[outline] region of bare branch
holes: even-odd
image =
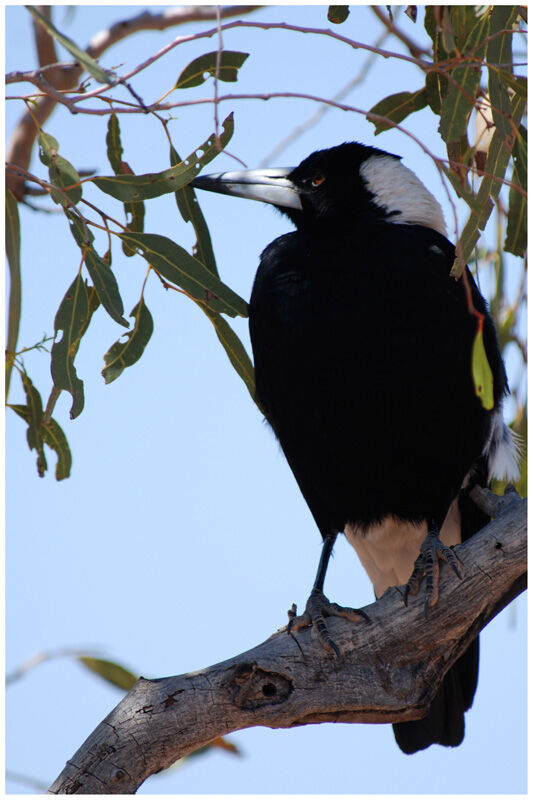
[[[140,679],[129,693],[86,740],[51,787],[49,793],[133,793],[146,778],[222,734],[258,725],[277,728],[327,721],[382,723],[422,718],[451,664],[459,657],[489,620],[524,589],[527,566],[526,543],[526,503],[513,492],[495,500],[482,491],[478,498],[485,508],[498,507],[498,517],[470,540],[457,548],[465,575],[460,582],[448,568],[441,575],[439,603],[427,621],[424,617],[424,597],[416,598],[405,608],[398,588],[390,588],[379,601],[366,608],[372,624],[356,624],[333,618],[329,625],[343,656],[339,659],[326,655],[309,630],[298,633],[298,643],[282,629],[254,649],[199,672],[156,680]]]
[[[130,19],[122,20],[93,37],[86,52],[95,59],[115,43],[141,30],[162,29],[189,22],[216,19],[216,8],[212,6],[185,6],[166,10],[161,14],[152,14],[145,12]],[[36,125],[42,127],[53,111],[59,99],[58,95],[39,97],[32,116],[27,111],[21,118],[7,146],[6,159],[26,169],[29,165],[34,142],[39,132]],[[79,64],[63,66],[47,78],[57,92],[76,87],[83,73],[83,69]],[[51,38],[41,26],[36,26],[42,30],[36,32],[40,66],[57,61],[54,46],[40,36]],[[20,177],[13,173],[6,176],[6,185],[19,201],[24,195],[24,184]],[[261,7],[259,6],[222,6],[221,13],[222,17],[241,16]],[[49,13],[51,7],[39,7],[42,13]],[[36,75],[37,71],[28,74]]]

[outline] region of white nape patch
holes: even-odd
[[[518,480],[520,476],[519,462],[521,455],[521,438],[505,424],[501,407],[494,413],[492,430],[484,449],[484,454],[488,455],[489,477],[513,482]]]
[[[381,524],[373,526],[363,534],[361,530],[350,525],[346,525],[344,532],[347,539],[354,548],[373,585],[375,593],[378,598],[391,586],[398,586],[406,584],[413,571],[415,559],[419,556],[422,543],[427,534],[427,523],[416,524],[398,521],[392,517],[387,517]],[[461,522],[457,499],[451,505],[440,532],[441,541],[449,547],[461,543]]]
[[[360,168],[360,174],[366,184],[369,191],[373,194],[375,203],[389,212],[398,212],[390,217],[390,222],[401,224],[417,224],[432,228],[445,236],[447,235],[446,226],[441,207],[434,197],[411,170],[403,165],[400,160],[386,155],[373,155],[364,161]]]

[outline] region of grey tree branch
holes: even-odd
[[[143,12],[130,19],[121,20],[94,36],[86,49],[88,54],[95,58],[100,56],[115,43],[141,30],[163,30],[169,27],[190,22],[216,19],[216,7],[203,5],[170,8],[159,14]],[[27,169],[29,165],[35,140],[39,132],[37,125],[42,127],[57,105],[57,94],[54,96],[39,97],[30,113],[23,114],[9,141],[6,152],[6,160]],[[84,69],[73,61],[71,64],[61,65],[47,73],[46,83],[38,70],[33,73],[19,73],[26,76],[33,75],[32,83],[45,90],[45,83],[58,92],[72,89],[78,85]],[[41,67],[46,67],[57,61],[53,40],[40,24],[34,25],[39,63]],[[6,185],[20,201],[24,195],[24,182],[21,176],[11,173],[6,176]],[[261,6],[222,6],[221,17],[243,16]],[[41,13],[48,14],[51,7],[39,6]],[[11,73],[11,83],[15,80],[15,73]]]
[[[390,588],[379,601],[366,608],[372,623],[355,624],[333,618],[328,623],[343,656],[339,659],[326,655],[309,630],[298,633],[298,643],[282,629],[258,646],[238,656],[195,673],[156,680],[140,679],[128,694],[85,741],[50,788],[49,793],[133,793],[146,778],[222,734],[258,725],[277,728],[327,721],[381,723],[415,719],[423,716],[447,670],[494,615],[526,587],[526,502],[513,492],[496,499],[488,491],[477,490],[475,502],[498,517],[474,537],[455,549],[463,565],[464,577],[460,582],[446,565],[442,568],[439,603],[425,620],[423,597],[413,597],[405,608],[398,588]]]

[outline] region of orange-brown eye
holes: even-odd
[[[317,187],[321,185],[325,180],[325,176],[320,172],[316,172],[311,181],[312,185],[312,186]]]

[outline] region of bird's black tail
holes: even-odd
[[[453,665],[445,676],[444,680],[425,717],[419,720],[392,724],[397,744],[404,753],[410,754],[426,748],[432,744],[438,744],[446,746],[459,746],[463,740],[465,727],[463,714],[471,707],[477,685],[479,658],[479,637],[476,638],[466,651]],[[461,535],[463,542],[489,523],[489,517],[480,510],[468,496],[473,483],[487,485],[486,465],[482,465],[481,474],[477,473],[475,480],[462,490],[459,496],[459,507],[461,515]]]

